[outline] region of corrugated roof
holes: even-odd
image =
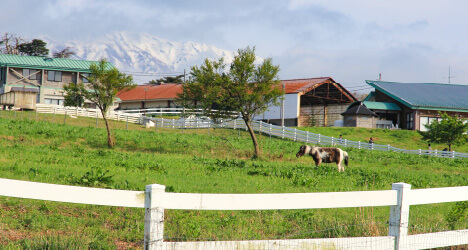
[[[131,90],[127,91],[120,91],[117,95],[123,102],[127,101],[144,100],[157,100],[173,99],[177,98],[177,94],[182,92],[182,84],[171,84],[167,83],[160,85],[139,85],[135,88]]]
[[[368,109],[375,110],[391,110],[400,111],[401,109],[396,103],[384,102],[362,101],[364,102],[362,102]]]
[[[331,80],[332,82],[336,82],[330,77],[320,77],[316,78],[299,79],[287,80],[282,80],[282,84],[283,82],[285,86],[285,93],[287,94],[296,93],[300,93],[305,92],[310,88],[319,83],[322,83],[328,80]]]
[[[5,55],[0,55],[0,66],[5,66],[22,68],[43,69],[49,70],[68,71],[89,72],[90,65],[93,63],[98,63],[97,61],[75,60],[71,59],[42,57],[4,54]],[[114,66],[108,62],[109,68],[113,68]]]
[[[439,83],[408,83],[390,82],[365,80],[367,83],[377,89],[405,105],[413,109],[451,110],[467,112],[468,108],[468,85],[441,84]]]

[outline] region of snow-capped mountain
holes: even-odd
[[[185,68],[188,74],[191,66],[200,65],[205,58],[215,59],[224,58],[225,63],[233,62],[234,52],[220,49],[210,45],[191,42],[172,42],[149,34],[128,32],[115,32],[117,33],[108,34],[91,41],[59,41],[49,37],[42,37],[51,53],[59,51],[69,46],[77,53],[71,58],[76,59],[97,61],[102,58],[106,58],[118,68],[119,70],[128,74],[133,74],[136,83],[143,83],[153,79],[157,79],[164,76],[163,74],[183,74]]]

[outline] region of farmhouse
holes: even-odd
[[[282,83],[284,87],[285,93],[283,105],[269,107],[268,111],[255,118],[277,125],[281,125],[281,120],[284,119],[284,126],[332,126],[336,120],[341,120],[342,118],[340,114],[346,110],[350,103],[357,101],[357,99],[339,83],[330,77],[320,77],[318,78],[313,78],[289,80],[283,80]],[[283,119],[281,110],[284,107],[284,117]]]
[[[135,88],[128,91],[122,91],[117,94],[117,96],[121,101],[119,105],[119,109],[127,110],[128,109],[136,109],[157,108],[161,108],[178,107],[177,101],[176,101],[178,93],[182,93],[182,84],[166,83],[162,83],[160,84],[155,84],[139,85]]]
[[[63,105],[64,100],[63,91],[63,86],[69,83],[87,83],[87,77],[90,73],[89,68],[92,63],[98,63],[93,61],[77,60],[58,58],[41,57],[4,54],[0,56],[0,94],[10,93],[10,94],[22,92],[28,93],[27,95],[23,93],[22,96],[28,96],[28,98],[35,98],[34,103]],[[20,105],[18,95],[14,95],[17,96],[13,99],[18,101],[6,104],[10,107]],[[110,62],[108,67],[114,67]],[[89,103],[85,106],[92,107]]]
[[[362,103],[364,106],[378,115],[380,120],[384,120],[392,124],[392,126],[410,130],[417,130],[426,131],[424,125],[436,120],[441,119],[438,111],[445,112],[451,116],[456,116],[462,119],[468,119],[468,85],[441,84],[437,83],[402,83],[396,82],[374,81],[367,80],[366,83],[375,88],[375,91],[370,93]],[[355,104],[353,104],[348,108],[352,108]]]

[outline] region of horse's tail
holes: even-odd
[[[348,166],[348,155],[346,151],[343,151],[345,165]]]

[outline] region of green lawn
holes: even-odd
[[[64,126],[64,116],[56,116],[39,114],[36,122],[34,113],[14,116],[12,112],[2,111],[0,119],[0,178],[5,178],[40,182],[134,190],[144,190],[146,185],[155,183],[165,185],[168,192],[213,193],[266,193],[323,192],[391,189],[391,184],[397,182],[411,183],[412,188],[426,188],[468,185],[468,160],[441,158],[346,148],[350,157],[350,164],[343,173],[339,173],[335,164],[325,164],[319,167],[314,166],[310,157],[295,158],[295,154],[302,143],[260,136],[259,140],[263,153],[260,159],[252,159],[252,144],[247,133],[224,129],[198,130],[147,129],[139,125],[122,122],[111,122],[115,132],[116,147],[108,150],[102,120],[96,125],[96,120],[91,118],[67,119]],[[368,208],[255,211],[194,211],[166,210],[165,227],[166,240],[202,240],[270,239],[324,237],[340,237],[388,235],[389,207]],[[2,231],[0,242],[5,248],[74,248],[78,247],[101,248],[142,248],[144,209],[134,209],[73,204],[0,197],[0,227]],[[459,218],[452,213],[464,203],[441,204],[412,206],[410,216],[410,233],[415,233],[468,228],[468,220],[463,216]],[[415,148],[426,143],[417,140],[418,134],[411,131],[396,131],[338,128],[305,128],[311,132],[356,140],[373,136],[376,142],[409,148]]]

